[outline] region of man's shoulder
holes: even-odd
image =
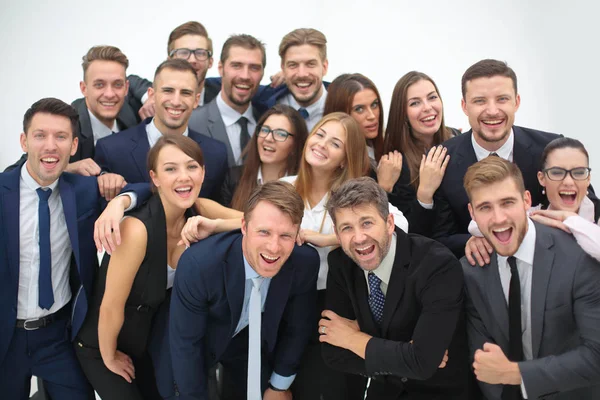
[[[449,150],[447,151],[455,150],[463,146],[467,145],[471,145],[472,129],[464,133],[453,137],[443,142],[443,145]]]
[[[120,146],[134,138],[139,136],[141,132],[146,132],[146,126],[151,119],[146,119],[139,124],[130,128],[120,131],[116,133],[100,139],[97,141],[96,146],[103,146],[107,147]]]
[[[13,169],[0,173],[0,191],[18,189],[19,187],[19,182],[21,171],[22,166],[23,167],[24,163]]]
[[[515,140],[519,141],[519,135],[527,139],[531,142],[544,146],[551,141],[558,138],[562,136],[562,135],[554,133],[548,132],[543,131],[530,128],[518,126],[513,126],[513,131],[515,135]]]
[[[223,261],[227,257],[229,250],[234,243],[242,238],[241,230],[237,229],[232,231],[215,234],[193,244],[183,253],[182,258],[186,256],[202,262],[205,265],[210,264],[216,261]]]
[[[301,269],[314,272],[319,269],[320,261],[319,254],[315,248],[309,245],[303,245],[301,246],[295,245],[293,250],[289,258],[286,262],[286,264],[289,263],[301,266]]]
[[[398,242],[397,246],[402,245],[406,246],[405,250],[402,247],[398,253],[402,258],[405,254],[409,253],[411,257],[403,260],[408,263],[408,269],[411,274],[430,276],[438,276],[439,273],[457,273],[461,270],[459,261],[449,249],[437,241],[418,234],[400,232],[398,235]]]
[[[207,155],[214,156],[221,154],[225,156],[223,157],[227,157],[227,149],[226,145],[222,142],[206,135],[203,135],[199,132],[193,129],[189,128],[189,137],[196,141],[200,146],[203,151],[205,158]]]

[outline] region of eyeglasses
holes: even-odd
[[[274,140],[279,142],[283,142],[287,140],[288,136],[292,136],[293,137],[294,135],[290,133],[283,129],[277,129],[271,130],[270,127],[263,125],[260,129],[257,136],[261,137],[266,138],[271,132]]]
[[[196,49],[180,48],[179,49],[175,49],[170,52],[169,56],[173,58],[183,59],[188,60],[193,52],[196,59],[200,61],[204,61],[212,56],[212,52],[208,50],[199,48]]]
[[[561,181],[565,179],[568,172],[573,180],[584,180],[588,178],[590,174],[591,170],[589,167],[579,167],[568,170],[558,167],[551,167],[553,168],[544,169],[543,171],[550,180],[555,181]]]

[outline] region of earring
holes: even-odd
[[[546,194],[545,189],[546,188],[542,189],[542,194],[545,195]]]

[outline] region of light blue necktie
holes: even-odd
[[[39,286],[39,299],[38,303],[41,308],[49,310],[54,303],[51,272],[51,257],[50,234],[50,213],[48,204],[48,200],[52,192],[51,189],[44,190],[43,188],[38,188],[36,191],[39,197],[38,215],[39,219],[39,248],[40,258],[38,284]]]
[[[249,302],[249,337],[248,362],[247,400],[262,400],[261,381],[261,311],[262,313],[260,287],[262,283],[261,277],[252,278],[252,289]]]
[[[378,324],[381,323],[382,318],[383,314],[383,310],[385,301],[385,297],[381,289],[381,279],[376,275],[372,272],[368,272],[368,280],[370,292],[369,297],[369,303],[373,317]]]

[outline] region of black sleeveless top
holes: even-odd
[[[120,331],[117,341],[117,349],[131,356],[140,357],[145,351],[154,315],[158,307],[164,300],[166,295],[167,275],[167,252],[166,219],[162,203],[158,194],[154,194],[147,202],[138,209],[126,214],[143,222],[147,231],[147,240],[146,253],[133,282],[129,296],[126,301],[123,326]],[[96,271],[94,289],[86,319],[78,335],[83,344],[90,347],[99,348],[98,337],[98,327],[100,306],[103,298],[110,255],[105,254],[100,268]]]

